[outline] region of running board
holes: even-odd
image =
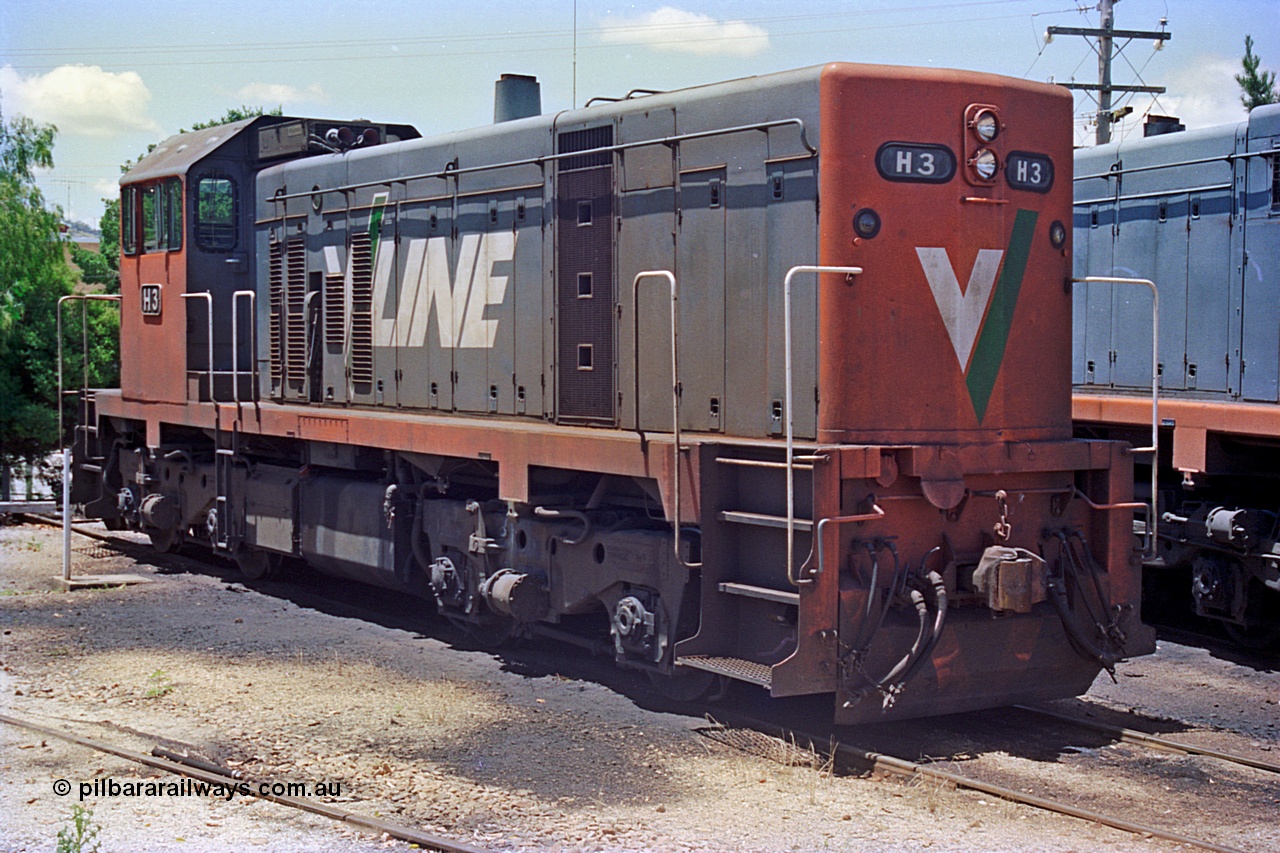
[[[679,657],[676,661],[677,665],[705,671],[754,684],[770,690],[772,683],[772,666],[741,659],[715,656],[694,655]]]

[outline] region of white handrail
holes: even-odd
[[[786,274],[784,281],[785,416],[786,424],[787,525],[786,562],[787,579],[793,586],[800,586],[800,581],[794,577],[794,559],[793,555],[795,526],[794,505],[794,463],[793,456],[794,434],[792,399],[792,344],[791,289],[792,277],[798,273],[844,273],[849,276],[858,275],[864,271],[862,267],[842,266],[800,265],[791,268]]]
[[[1151,446],[1131,449],[1132,453],[1152,453],[1150,514],[1149,515],[1147,556],[1152,555],[1156,548],[1156,536],[1158,524],[1157,509],[1158,505],[1159,427],[1158,400],[1159,380],[1159,308],[1158,289],[1154,282],[1148,279],[1105,276],[1086,276],[1082,278],[1072,278],[1072,283],[1132,284],[1146,287],[1151,290],[1153,300],[1152,309],[1151,399],[1152,403]]]
[[[233,293],[232,328],[232,374],[234,401],[240,403],[239,378],[240,373],[238,357],[238,309],[239,301],[243,296],[248,298],[250,307],[251,349],[251,358],[252,368],[250,372],[253,383],[251,390],[251,402],[257,403],[259,394],[256,307],[256,292],[252,290],[238,290]]]
[[[681,513],[680,458],[681,453],[680,428],[680,389],[678,377],[678,354],[677,321],[678,287],[675,275],[670,270],[648,270],[637,273],[633,280],[632,301],[633,323],[633,367],[635,379],[634,386],[636,430],[644,436],[640,428],[639,391],[639,350],[638,287],[641,279],[653,277],[665,278],[670,285],[673,425],[673,512],[674,516],[673,527],[674,532],[673,547],[676,560],[686,568],[701,568],[702,562],[689,563],[684,560],[680,552]]]

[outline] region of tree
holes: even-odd
[[[36,168],[51,168],[56,128],[19,116],[8,122],[0,116],[0,465],[38,458],[58,444],[56,311],[59,298],[72,293],[73,277],[65,258],[59,211],[48,207],[33,178]]]
[[[214,127],[264,115],[279,116],[283,114],[282,105],[278,105],[268,111],[261,107],[253,107],[242,105],[237,108],[229,108],[222,118],[193,124],[190,130],[195,131]],[[178,133],[184,133],[189,131],[182,129]]]
[[[1242,61],[1243,73],[1236,75],[1235,79],[1244,92],[1240,100],[1248,111],[1256,107],[1268,104],[1280,103],[1280,93],[1276,88],[1276,72],[1259,71],[1260,58],[1253,53],[1254,42],[1251,35],[1246,35],[1245,40],[1246,51]]]

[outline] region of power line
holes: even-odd
[[[1114,25],[1114,3],[1119,0],[1099,0],[1100,28],[1050,27],[1046,30],[1046,41],[1059,34],[1074,35],[1097,39],[1096,45],[1090,42],[1098,56],[1099,75],[1097,84],[1071,83],[1062,84],[1067,88],[1085,92],[1098,103],[1097,118],[1096,145],[1111,141],[1111,125],[1132,109],[1112,111],[1112,97],[1113,92],[1162,94],[1166,91],[1164,87],[1121,85],[1112,83],[1112,66],[1114,56],[1121,55],[1125,47],[1135,38],[1151,38],[1161,45],[1173,35],[1162,28],[1168,19],[1162,19],[1160,31],[1115,30]],[[1117,37],[1125,40],[1119,49],[1114,49],[1114,41]]]
[[[397,47],[406,44],[442,44],[440,37],[430,38],[368,40],[329,42],[243,44],[224,48],[204,46],[188,49],[146,50],[148,54],[168,51],[186,54],[252,50],[258,51],[275,46],[280,49],[309,51],[306,57],[286,57],[199,59],[152,62],[102,63],[108,65],[125,65],[129,68],[306,63],[369,62],[368,53],[351,56],[315,55],[317,49],[326,46],[337,48]],[[836,33],[856,33],[1006,20],[1076,12],[1076,6],[1056,10],[1039,12],[898,23],[769,33],[769,38],[789,38]],[[549,39],[559,37],[571,39],[572,31],[546,31],[539,34],[505,34],[501,36],[449,36],[447,41],[491,41],[535,39],[544,43]],[[380,60],[491,55],[495,47],[475,50],[418,52],[395,51],[380,55]],[[684,29],[704,29],[710,25],[700,23],[621,28],[612,30],[638,33]],[[1028,0],[982,0],[977,2],[914,7],[906,11],[1022,3]],[[581,50],[610,50],[618,48],[652,46],[653,42],[643,40],[579,46]],[[754,35],[732,36],[715,35],[705,38],[682,38],[678,44],[711,43],[758,38]],[[504,52],[528,54],[565,51],[569,46],[505,47]],[[125,54],[132,58],[138,56],[138,48],[92,48],[85,51],[90,55],[103,52]],[[29,49],[29,56],[55,56],[59,54],[84,55],[74,50],[49,50]],[[36,71],[61,67],[43,63],[8,66],[15,70]],[[779,20],[804,20],[827,16],[806,15],[772,19],[746,19],[744,23]],[[869,11],[839,15],[874,14]]]
[[[205,43],[146,47],[146,54],[245,51],[257,51],[274,48],[312,51],[329,47],[371,47],[466,41],[541,40],[551,37],[572,37],[573,29],[552,29],[501,34],[481,33],[366,39],[249,42],[217,46]],[[734,19],[733,23],[763,24],[879,15],[937,11],[960,8],[1022,4],[1035,0],[967,0],[967,2],[936,3],[903,8],[774,16]],[[111,47],[95,46],[76,47],[12,48],[5,52],[14,55],[45,55],[124,54],[135,56],[140,51],[137,45]],[[710,21],[661,24],[622,24],[596,28],[595,33],[611,32],[644,33],[703,29],[725,22]],[[915,26],[915,24],[902,24],[896,26]]]

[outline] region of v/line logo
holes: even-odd
[[[963,293],[946,249],[939,247],[917,247],[916,252],[962,371],[978,421],[982,422],[1002,362],[1026,268],[1038,213],[1020,209],[1016,215],[1009,243],[1005,250],[980,248]]]
[[[442,348],[479,349],[493,348],[496,339],[498,320],[490,316],[488,309],[504,304],[513,266],[518,235],[510,230],[461,234],[454,247],[446,236],[410,239],[404,246],[403,276],[394,295],[391,285],[397,266],[393,244],[382,235],[387,193],[375,195],[369,228],[373,258],[374,346],[422,347],[427,343],[430,318],[434,312],[437,337]],[[326,269],[331,276],[342,273],[336,248],[325,249]],[[348,251],[344,281],[345,298],[350,301],[354,250]]]

